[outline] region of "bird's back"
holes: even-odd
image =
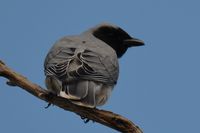
[[[45,71],[47,88],[52,92],[59,95],[76,101],[75,103],[85,106],[93,107],[104,104],[108,98],[113,87],[116,84],[119,72],[117,56],[114,50],[109,46],[100,40],[89,34],[81,34],[83,35],[65,37],[56,42],[54,46],[50,50],[46,58],[44,63]]]

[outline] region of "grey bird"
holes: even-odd
[[[110,96],[113,89],[117,82],[118,77],[119,73],[119,68],[118,59],[125,53],[127,49],[131,47],[144,45],[143,41],[130,36],[129,34],[119,27],[111,24],[100,24],[84,32],[79,35],[67,36],[62,38],[56,42],[47,55],[44,64],[44,70],[46,77],[46,81],[45,79],[47,89],[52,93],[59,96],[66,98],[70,100],[75,104],[82,106],[93,108],[99,106],[104,105]]]

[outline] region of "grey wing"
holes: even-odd
[[[81,58],[82,60],[88,68],[92,68],[90,69],[94,72],[89,74],[90,75],[82,76],[90,81],[90,79],[98,82],[101,82],[108,85],[112,85],[116,84],[118,77],[119,70],[117,56],[116,58],[111,55],[112,56],[103,56],[90,50],[86,50],[82,53]],[[84,73],[82,74],[84,75]]]
[[[60,81],[68,82],[82,79],[95,81],[104,83],[105,84],[112,85],[116,84],[118,76],[119,70],[118,65],[117,58],[114,57],[114,59],[108,56],[103,58],[102,56],[95,52],[87,49],[83,49],[68,47],[64,47],[66,48],[58,48],[60,49],[55,52],[53,51],[49,53],[45,62],[45,75],[49,76],[53,76],[57,77]]]

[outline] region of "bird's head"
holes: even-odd
[[[102,24],[95,27],[92,33],[95,37],[103,41],[110,46],[115,50],[118,57],[119,58],[124,54],[129,47],[141,46],[145,44],[144,43],[143,41],[130,36],[129,34],[119,27],[109,24]]]

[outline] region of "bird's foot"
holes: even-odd
[[[49,102],[47,106],[45,106],[45,109],[49,108],[52,104],[50,103]]]
[[[51,101],[53,98],[54,94],[52,92],[48,92],[48,95],[45,97],[49,100],[48,101]],[[52,104],[53,103],[49,102],[47,106],[46,105],[45,109],[49,108]]]
[[[85,123],[89,123],[87,122],[92,121],[88,118],[83,116],[81,116],[81,118],[84,122]],[[95,121],[92,120],[93,124]]]
[[[81,119],[85,122],[83,123],[87,123],[91,120],[86,117],[81,116]]]
[[[6,84],[10,86],[17,86],[16,83],[10,80],[11,81],[7,81]]]

